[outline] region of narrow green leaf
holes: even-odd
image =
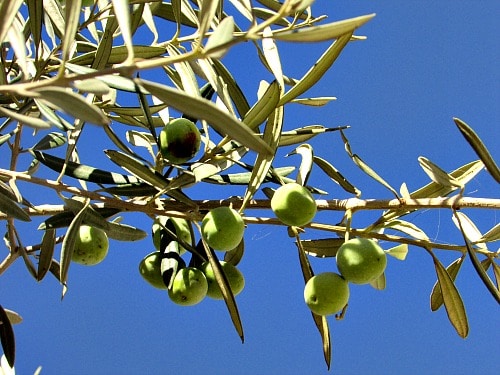
[[[293,100],[317,83],[330,67],[331,67],[351,38],[351,34],[347,34],[342,36],[331,45],[323,54],[319,59],[299,81],[281,98],[279,105],[283,105]]]
[[[386,253],[391,256],[392,256],[397,259],[402,261],[405,260],[408,253],[408,245],[406,244],[400,244],[396,246],[386,250]]]
[[[338,250],[341,245],[345,242],[345,238],[324,238],[326,239],[301,240],[301,245],[304,251],[309,255],[322,258],[331,257],[335,257]]]
[[[319,134],[322,134],[327,132],[338,131],[342,129],[347,129],[349,126],[343,126],[331,128],[327,128],[322,125],[308,125],[289,131],[285,131],[281,133],[280,143],[279,145],[280,147],[285,146],[296,144],[303,143],[309,140]]]
[[[60,257],[60,266],[59,279],[63,287],[63,292],[62,296],[63,298],[66,291],[66,285],[68,274],[69,269],[71,262],[74,249],[75,242],[78,235],[80,225],[82,224],[83,218],[85,214],[86,208],[89,204],[91,200],[87,199],[82,209],[75,216],[68,228],[63,240],[62,245]]]
[[[435,182],[431,182],[415,191],[410,194],[412,199],[426,198],[443,197],[448,195],[458,188],[456,187],[444,186]],[[449,174],[463,186],[477,175],[484,167],[483,163],[479,160],[468,163],[453,171]],[[392,211],[387,211],[373,224],[369,228],[377,226],[381,223],[395,218],[403,216],[416,210],[390,210]]]
[[[321,336],[323,344],[323,352],[324,358],[328,368],[330,368],[331,362],[331,341],[330,332],[327,320],[325,316],[320,316],[312,312],[311,312],[313,319],[318,330]],[[297,233],[296,235],[296,244],[297,246],[300,264],[305,283],[314,276],[312,268],[307,257],[301,241]]]
[[[23,124],[31,127],[35,129],[45,129],[50,128],[50,124],[38,118],[32,116],[21,114],[15,111],[10,110],[4,107],[0,106],[0,112],[3,116],[8,117],[17,121]]]
[[[454,122],[464,137],[474,150],[479,157],[483,162],[486,168],[493,178],[500,184],[500,169],[496,163],[488,150],[479,137],[470,126],[458,118],[453,118]]]
[[[443,304],[443,297],[440,285],[437,280],[432,289],[430,297],[430,306],[432,311],[437,311]],[[453,282],[455,281],[459,271],[466,256],[462,256],[450,264],[446,269],[446,270],[450,277]]]
[[[129,8],[129,0],[112,0],[113,7],[115,15],[119,25],[121,33],[121,37],[123,38],[125,46],[127,50],[127,57],[125,63],[133,61],[135,56],[134,53],[134,47],[132,39],[132,35],[130,26],[131,24],[131,18]]]
[[[108,222],[108,227],[106,233],[109,238],[120,241],[132,242],[133,241],[140,241],[148,236],[147,232],[144,231],[136,227],[111,221],[112,222]]]
[[[246,185],[250,182],[251,172],[243,172],[239,173],[236,173],[220,175],[213,175],[202,180],[205,182],[220,184],[242,185]],[[295,170],[295,167],[282,167],[274,169],[274,173],[281,177],[287,176]],[[272,181],[278,183],[277,179],[269,172],[263,182],[267,182]]]
[[[243,201],[241,209],[242,212],[248,202],[255,194],[263,182],[271,167],[275,152],[278,147],[280,135],[283,126],[284,118],[284,110],[282,106],[276,108],[269,118],[265,127],[263,139],[269,146],[273,153],[269,155],[260,152],[257,156],[255,164]]]
[[[216,58],[219,59],[223,57],[229,49],[231,41],[233,40],[234,24],[234,19],[231,15],[223,19],[219,24],[213,33],[209,38],[205,46],[205,53],[212,58]]]
[[[136,58],[149,59],[161,56],[166,53],[166,49],[163,47],[143,45],[135,45],[133,48],[133,52]],[[95,61],[98,55],[98,51],[92,51],[73,58],[68,62],[73,66],[67,69],[83,71],[89,69],[88,67],[84,67],[81,65],[90,65]],[[126,46],[113,46],[110,50],[106,64],[121,64],[125,62],[128,56],[128,50]],[[77,69],[74,65],[82,66]],[[110,79],[109,77],[113,77],[117,78],[117,76],[106,76]],[[98,78],[101,79],[107,83],[102,77]],[[90,69],[95,68],[93,65]]]
[[[280,97],[280,88],[277,81],[274,81],[270,83],[265,91],[255,104],[250,108],[243,118],[243,122],[251,129],[256,129],[270,116],[273,111],[277,108]]]
[[[425,241],[429,241],[429,238],[421,228],[410,222],[402,220],[395,219],[393,220],[387,221],[383,223],[382,228],[391,229],[404,233],[414,238]]]
[[[57,132],[51,132],[43,137],[43,138],[32,147],[33,150],[38,150],[38,151],[50,149],[62,146],[66,143],[66,138],[64,134]]]
[[[207,100],[193,97],[180,90],[173,89],[169,87],[152,82],[139,79],[138,83],[143,86],[150,92],[158,98],[174,108],[193,117],[205,120],[220,133],[225,134],[240,143],[257,152],[268,155],[273,153],[267,144],[255,135],[246,125],[235,118],[222,111],[214,104]]]
[[[5,309],[4,307],[4,310],[11,324],[13,325],[22,323],[23,319],[18,313],[9,309]]]
[[[500,223],[499,223],[485,233],[478,241],[479,242],[491,242],[500,240]]]
[[[346,34],[352,34],[354,30],[358,28],[373,18],[376,14],[371,14],[334,22],[328,24],[298,29],[291,29],[278,30],[273,33],[273,37],[277,40],[292,42],[319,42],[343,37]]]
[[[452,218],[453,221],[459,230],[463,230],[464,233],[468,239],[471,243],[475,243],[479,248],[485,249],[487,248],[485,244],[479,242],[482,236],[481,232],[479,230],[472,220],[466,215],[462,212],[455,212]],[[460,219],[460,223],[458,222],[458,218]]]
[[[217,20],[216,13],[219,7],[220,0],[204,0],[200,5],[200,11],[199,15],[200,23],[198,28],[199,38],[199,45],[202,45],[202,40],[205,36],[206,32],[209,30],[211,23]]]
[[[345,136],[342,130],[340,130],[341,135],[344,142],[346,151],[353,161],[362,171],[385,187],[393,193],[398,200],[399,198],[398,192],[393,188],[380,176],[370,167],[356,154],[352,153],[350,145],[348,140]]]
[[[308,180],[312,169],[313,163],[313,148],[308,144],[302,144],[295,149],[294,152],[289,154],[298,154],[302,157],[297,176],[296,177],[296,182],[302,186],[306,186]]]
[[[431,178],[431,180],[441,185],[448,187],[462,188],[462,185],[455,179],[431,161],[424,157],[419,157],[418,160],[425,173]]]
[[[42,116],[50,123],[62,131],[65,131],[74,129],[74,126],[67,121],[56,113],[54,109],[51,108],[47,105],[41,100],[34,98],[35,103]]]
[[[92,79],[79,80],[74,82],[73,85],[74,88],[82,92],[88,93],[92,93],[96,95],[107,95],[110,91],[110,87],[103,81],[96,78],[90,78]]]
[[[101,170],[90,166],[69,161],[65,162],[65,160],[39,151],[33,150],[32,153],[38,161],[53,170],[60,173],[63,169],[66,163],[65,175],[81,180],[103,184],[124,184],[137,183],[142,182],[134,176],[129,176],[107,171]]]
[[[315,155],[313,158],[314,163],[320,167],[333,181],[339,185],[346,191],[358,197],[361,195],[361,191],[354,186],[330,163],[326,160]]]
[[[0,339],[2,346],[4,354],[10,367],[14,367],[16,350],[15,347],[15,338],[13,329],[10,321],[7,314],[2,306],[0,304]]]
[[[313,107],[323,106],[327,104],[332,101],[336,100],[338,98],[334,97],[315,97],[313,98],[298,98],[291,101],[293,103],[309,106],[315,106]]]
[[[284,80],[281,62],[279,52],[275,41],[272,37],[272,33],[269,27],[264,30],[263,35],[262,44],[264,57],[274,76],[280,87],[284,89]]]
[[[374,289],[379,290],[384,290],[386,287],[386,278],[385,273],[382,273],[379,277],[374,280],[370,281],[370,283],[369,283]]]
[[[203,242],[203,246],[205,249],[208,260],[214,273],[215,278],[221,291],[226,305],[232,321],[235,328],[242,342],[244,342],[244,333],[242,324],[236,301],[230,287],[226,276],[222,269],[219,261],[213,250],[207,244]]]
[[[469,331],[469,327],[466,313],[464,305],[460,295],[452,279],[444,267],[431,251],[429,251],[432,255],[441,292],[445,308],[450,322],[455,329],[459,336],[463,338],[467,337]]]
[[[0,189],[0,212],[4,213],[8,217],[14,218],[23,221],[28,222],[32,221],[30,217],[23,209],[21,209],[17,203],[8,197],[3,189]]]
[[[12,0],[8,1],[0,1],[0,43],[3,43],[12,24],[13,23],[20,8],[23,3],[23,0]]]
[[[217,59],[210,60],[211,61],[215,70],[222,80],[227,86],[227,90],[233,102],[240,117],[243,118],[248,111],[250,107],[246,98],[238,83],[224,65]]]
[[[237,247],[231,250],[224,253],[224,261],[231,264],[235,266],[237,266],[243,257],[244,253],[245,246],[244,245],[245,240],[242,240],[238,245]]]
[[[81,6],[82,0],[66,0],[65,15],[65,28],[64,33],[62,37],[62,58],[63,62],[67,61],[70,57],[72,46],[75,41],[75,36],[78,28],[80,15],[81,11]]]
[[[492,262],[493,270],[496,282],[496,287],[500,292],[500,266],[498,265],[494,262]]]
[[[492,295],[496,301],[500,304],[500,292],[495,286],[490,278],[483,268],[480,262],[477,257],[476,253],[472,247],[468,238],[463,228],[462,221],[458,215],[457,216],[455,211],[454,213],[457,221],[459,225],[460,230],[464,239],[467,250],[467,252],[476,271],[486,287]]]
[[[44,233],[41,244],[40,251],[37,273],[37,281],[41,281],[45,276],[49,270],[52,262],[52,258],[54,253],[56,233],[55,229],[47,229]]]
[[[170,241],[166,246],[164,250],[160,249],[161,253],[160,271],[162,276],[163,282],[169,291],[172,289],[174,279],[179,269],[181,269],[184,262],[180,255],[179,243],[176,241]]]
[[[82,96],[63,88],[57,87],[49,87],[47,88],[41,88],[32,91],[33,96],[50,104],[76,118],[99,125],[103,125],[109,123],[108,117],[97,106],[86,101]]]

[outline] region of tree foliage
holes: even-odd
[[[0,218],[6,222],[4,241],[8,253],[0,264],[0,274],[21,258],[37,282],[50,274],[59,280],[64,297],[71,279],[71,260],[78,230],[83,223],[102,229],[112,240],[137,241],[149,236],[149,228],[139,228],[122,221],[121,213],[139,212],[153,221],[157,216],[184,219],[189,223],[191,242],[178,237],[173,226],[162,225],[169,238],[161,241],[160,252],[179,255],[162,262],[162,273],[184,267],[183,261],[192,266],[210,262],[235,329],[243,341],[244,332],[235,298],[219,263],[222,259],[236,266],[243,255],[243,243],[226,254],[214,251],[200,234],[200,222],[209,209],[228,204],[237,210],[247,225],[283,225],[271,212],[270,200],[276,187],[293,181],[308,188],[315,196],[318,210],[333,210],[345,212],[339,224],[312,222],[302,227],[288,227],[289,236],[294,237],[305,282],[314,276],[309,257],[334,258],[337,250],[348,238],[363,237],[395,243],[386,253],[403,261],[410,245],[426,249],[435,265],[437,280],[430,299],[433,312],[444,305],[450,321],[460,337],[467,337],[469,329],[465,307],[454,282],[464,260],[471,261],[490,294],[500,303],[498,252],[489,251],[489,243],[500,240],[499,224],[483,234],[463,212],[462,208],[499,209],[498,199],[464,197],[465,184],[485,169],[499,183],[500,170],[474,130],[459,118],[453,121],[479,158],[448,173],[425,157],[418,160],[431,181],[411,193],[404,184],[396,190],[350,147],[347,126],[308,125],[288,131],[284,126],[284,112],[291,105],[306,105],[312,111],[329,103],[334,97],[307,97],[308,91],[317,84],[349,44],[365,39],[357,31],[375,16],[371,14],[328,23],[323,15],[316,15],[310,0],[274,0],[186,1],[100,0],[89,5],[83,0],[1,1],[0,6],[0,39],[2,43],[0,66],[0,150]],[[361,199],[361,192],[329,161],[314,153],[312,138],[338,132],[354,165],[387,189],[390,200]],[[195,122],[202,136],[202,150],[189,162],[175,164],[160,156],[158,134],[169,121],[180,116]],[[449,208],[462,235],[454,244],[430,239],[423,230],[403,218],[412,211],[436,208]],[[261,82],[254,102],[254,93],[244,92],[223,56],[236,45],[244,45],[245,53],[256,55],[268,76],[254,78]],[[323,44],[326,50],[301,77],[289,77],[279,51],[279,45],[293,43],[300,49],[310,43]],[[13,367],[15,358],[14,335],[11,324],[20,322],[17,313],[0,307],[0,337],[7,363]],[[328,193],[314,186],[310,171],[326,175],[352,197],[347,199],[320,199]],[[322,338],[325,361],[330,367],[331,347],[327,317],[311,314]],[[278,147],[295,146],[294,152],[301,156],[300,166],[275,167]],[[189,196],[188,187],[213,183],[219,199],[195,199]],[[376,209],[381,215],[368,226],[359,229],[352,224],[354,214]],[[19,227],[21,221],[40,229],[39,243],[24,243]],[[80,140],[87,134],[105,138],[106,148],[102,150]],[[455,251],[458,258],[446,268],[437,257],[439,251]],[[228,197],[222,185],[244,186],[244,197]],[[324,232],[323,238],[311,240],[303,238],[309,228]],[[384,274],[370,284],[377,289],[385,288]],[[265,217],[250,216],[253,209],[268,210]],[[265,193],[266,199],[255,199],[257,192]],[[182,256],[178,246],[188,250]]]

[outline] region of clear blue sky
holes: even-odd
[[[0,284],[1,304],[20,313],[25,321],[16,327],[18,374],[30,374],[41,364],[43,374],[326,374],[319,337],[303,299],[303,283],[295,246],[284,228],[260,226],[247,228],[246,253],[240,267],[246,278],[246,288],[237,299],[245,331],[245,344],[241,344],[222,302],[207,300],[191,308],[172,305],[165,293],[151,288],[140,277],[136,268],[143,256],[153,250],[150,238],[137,243],[112,242],[109,256],[101,265],[89,268],[77,265],[70,267],[70,290],[61,303],[59,283],[50,276],[37,285],[20,260],[3,276]],[[417,156],[425,156],[449,171],[477,158],[455,127],[451,117],[459,117],[474,127],[498,163],[500,159],[499,28],[500,3],[496,1],[342,1],[316,0],[317,13],[328,13],[330,21],[375,12],[378,16],[356,33],[369,37],[366,41],[351,43],[325,78],[308,96],[337,96],[339,100],[319,109],[291,105],[286,114],[286,129],[317,123],[327,126],[352,125],[347,134],[355,151],[397,189],[405,181],[411,191],[429,182],[417,162]],[[467,260],[456,282],[466,305],[471,330],[468,339],[459,338],[447,320],[444,308],[433,314],[429,307],[429,295],[436,278],[431,258],[421,249],[412,247],[406,261],[388,260],[386,291],[377,291],[368,286],[352,286],[348,313],[342,322],[329,318],[333,343],[332,374],[493,374],[499,365],[498,357],[500,317],[497,304],[483,286]],[[347,158],[338,134],[332,133],[311,142],[316,154],[329,160],[363,192],[362,198],[391,198],[390,193],[362,174]],[[424,229],[431,238],[460,242],[461,236],[451,222],[451,211],[423,212],[408,218]],[[280,44],[285,74],[298,77],[325,47]],[[237,49],[225,58],[238,78],[242,78],[250,100],[255,100],[256,79],[272,80],[270,74],[253,70]],[[498,186],[485,171],[469,184],[466,196],[500,198]],[[499,212],[466,211],[483,233],[500,221]],[[330,192],[330,199],[347,197],[315,169],[310,183]],[[280,151],[277,165],[299,165],[299,156],[283,157],[290,148]],[[125,215],[126,221],[149,231],[150,225],[143,216]],[[333,260],[312,260],[316,272],[336,269]],[[340,219],[339,212],[321,215],[321,220],[336,224]],[[219,197],[244,194],[242,189],[221,189]],[[438,253],[439,257],[446,266],[459,255]],[[26,242],[39,241],[39,233],[25,233]],[[205,197],[202,188],[187,192],[194,197]],[[303,238],[319,238],[321,234],[307,230]],[[354,223],[362,227],[365,219],[362,214]],[[96,153],[96,161],[107,159]]]

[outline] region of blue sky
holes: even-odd
[[[164,292],[153,289],[142,280],[136,269],[141,258],[153,249],[150,238],[137,243],[111,242],[110,254],[102,264],[90,268],[72,264],[70,271],[70,290],[61,303],[58,281],[48,277],[37,285],[19,260],[1,279],[2,306],[20,312],[25,322],[15,327],[17,343],[17,366],[19,374],[30,374],[41,364],[44,374],[314,374],[419,374],[473,373],[492,374],[499,364],[495,354],[500,343],[498,306],[482,284],[467,260],[456,282],[465,303],[471,329],[468,339],[459,338],[449,323],[443,308],[433,314],[429,307],[429,295],[436,278],[432,259],[421,249],[412,247],[405,262],[389,259],[386,291],[377,291],[368,286],[351,286],[350,306],[344,320],[329,319],[333,343],[332,371],[328,372],[322,358],[321,341],[302,298],[303,282],[295,246],[283,227],[254,226],[246,231],[246,253],[240,267],[246,278],[246,287],[237,300],[245,331],[245,344],[241,344],[222,302],[210,300],[189,308],[173,305]],[[500,119],[498,17],[500,5],[499,1],[430,1],[406,2],[340,1],[316,0],[317,13],[327,13],[330,21],[376,12],[377,16],[356,33],[369,39],[349,44],[326,78],[306,96],[336,96],[338,100],[320,109],[292,105],[285,113],[286,129],[317,123],[327,126],[350,125],[347,135],[354,151],[397,189],[405,181],[411,192],[430,181],[418,164],[417,156],[425,156],[448,171],[477,158],[455,127],[451,117],[460,117],[475,129],[498,162],[500,145],[498,126]],[[316,154],[331,161],[350,180],[363,191],[362,198],[392,198],[390,193],[361,173],[348,159],[338,134],[332,133],[311,141]],[[452,223],[449,210],[419,213],[408,217],[432,238],[460,243],[461,236]],[[320,55],[325,46],[278,44],[286,74],[298,77]],[[255,56],[242,58],[241,47],[226,56],[227,65],[235,67],[236,78],[241,78],[250,100],[255,100],[256,79],[273,79],[268,73],[253,70],[249,63]],[[466,196],[500,198],[498,186],[485,171],[468,184]],[[484,233],[500,221],[499,212],[464,211]],[[315,169],[309,182],[330,193],[329,198],[348,197]],[[315,272],[335,270],[333,259],[311,259]],[[287,147],[278,154],[277,165],[299,165],[299,156],[283,157],[293,149]],[[124,215],[126,221],[149,231],[150,223],[139,215]],[[244,189],[225,188],[217,192],[209,186],[214,196],[243,195]],[[340,213],[321,213],[321,220],[335,224],[340,220]],[[436,253],[445,266],[457,258],[458,254]],[[187,192],[195,198],[205,198],[206,189],[196,188]],[[358,215],[353,223],[361,227],[373,216]],[[39,240],[39,233],[26,232],[26,242]],[[307,230],[303,238],[319,238],[323,234]],[[104,161],[104,155],[96,155],[96,160]],[[380,243],[386,249],[392,244]]]

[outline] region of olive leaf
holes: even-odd
[[[278,30],[273,33],[273,37],[277,40],[292,42],[316,42],[334,39],[343,37],[347,34],[352,34],[354,30],[358,28],[373,18],[376,14],[370,14],[368,15],[360,16],[323,25],[315,26],[302,29],[282,30]]]
[[[36,129],[45,129],[50,128],[50,124],[38,118],[31,116],[22,114],[15,111],[10,110],[4,107],[0,106],[0,114],[4,116],[15,120],[21,123]]]
[[[361,195],[361,191],[354,186],[330,163],[326,160],[315,155],[313,157],[313,162],[321,168],[333,181],[339,185],[346,191],[358,197]]]
[[[14,332],[11,323],[7,314],[2,306],[0,304],[0,339],[4,354],[10,367],[14,367],[16,353]]]
[[[398,192],[393,188],[389,184],[361,159],[358,155],[353,153],[350,145],[348,140],[345,136],[343,130],[340,130],[341,135],[345,146],[346,151],[353,161],[361,170],[385,187],[393,193],[398,200],[399,198]]]
[[[8,197],[3,189],[0,189],[0,212],[5,213],[9,217],[15,218],[26,222],[32,221],[31,220],[30,216],[22,209],[19,206],[15,201]]]
[[[55,229],[47,229],[44,233],[41,244],[40,249],[39,259],[37,271],[37,281],[41,281],[45,276],[49,270],[52,262],[52,258],[54,253],[56,234]]]
[[[452,278],[445,268],[433,253],[431,249],[427,251],[431,254],[434,263],[440,289],[446,311],[451,324],[452,324],[459,336],[463,338],[467,337],[469,331],[469,327],[464,304]]]
[[[301,245],[305,253],[313,256],[322,258],[329,257],[335,257],[338,250],[341,245],[345,242],[345,238],[325,238],[323,239],[305,240],[301,240]]]
[[[400,244],[398,245],[386,250],[385,253],[399,260],[405,260],[408,253],[408,244]]]
[[[461,218],[458,216],[456,211],[454,211],[455,218],[464,239],[466,247],[468,253],[474,268],[483,282],[486,287],[492,295],[496,301],[500,304],[500,292],[495,286],[483,268],[480,262],[477,257],[476,253],[472,247],[468,238],[464,230]]]
[[[66,138],[63,133],[55,132],[51,132],[43,137],[43,138],[32,147],[33,150],[37,150],[39,151],[44,150],[51,149],[62,146],[66,143]]]
[[[330,368],[332,355],[330,331],[326,317],[318,315],[311,311],[312,316],[316,326],[321,336],[323,344],[323,353],[326,364],[328,369]],[[295,234],[300,264],[305,283],[314,276],[312,268],[307,257],[298,233]]]
[[[439,167],[428,159],[424,157],[419,157],[418,160],[425,173],[431,178],[431,180],[441,185],[448,187],[458,188],[462,188],[462,185],[454,178],[444,171]]]
[[[437,280],[432,289],[430,298],[430,302],[431,310],[434,311],[438,310],[442,306],[444,301],[439,282]],[[466,256],[462,256],[450,264],[446,269],[452,281],[455,281],[459,271]]]
[[[243,123],[219,109],[216,105],[207,100],[193,97],[180,90],[173,89],[164,85],[160,85],[154,82],[139,80],[138,83],[143,86],[150,92],[165,103],[180,111],[196,118],[205,120],[220,133],[225,134],[240,143],[257,152],[267,155],[272,154],[272,151],[266,143],[259,138]]]
[[[347,34],[342,36],[333,43],[323,54],[319,59],[291,89],[284,94],[279,103],[280,106],[293,100],[316,84],[325,73],[331,67],[351,38],[351,34]]]
[[[500,169],[496,163],[488,150],[483,143],[479,137],[470,126],[463,121],[457,118],[453,118],[454,121],[461,133],[474,150],[479,157],[483,162],[486,168],[493,178],[500,184]]]

